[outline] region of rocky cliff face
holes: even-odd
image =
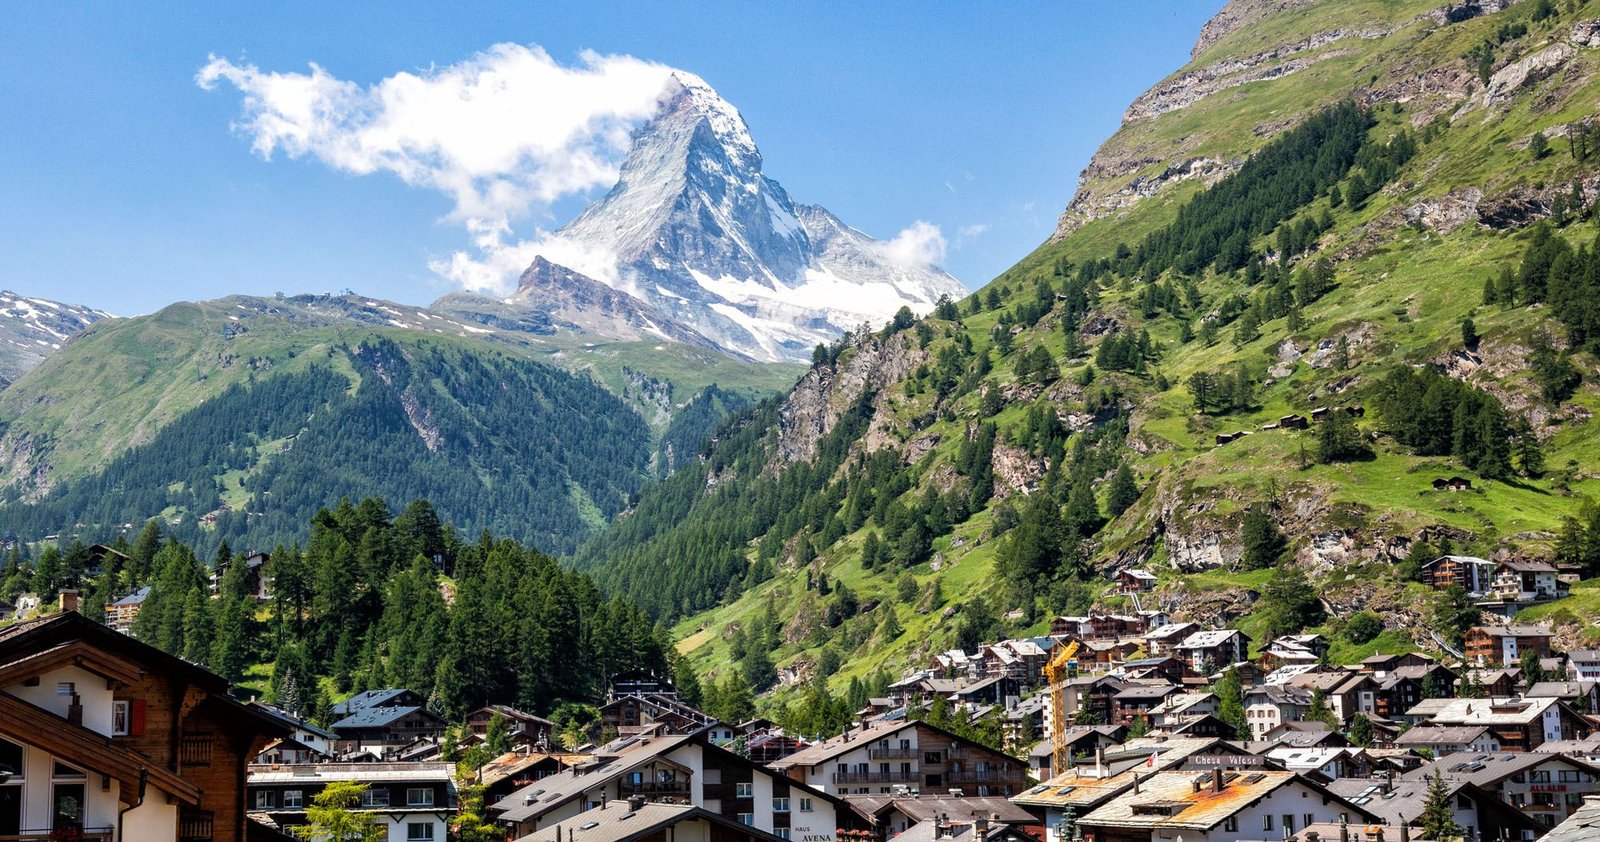
[[[903,305],[923,314],[943,295],[959,299],[966,291],[954,278],[932,266],[902,259],[868,236],[847,226],[821,207],[797,205],[777,182],[763,174],[761,156],[739,112],[699,78],[680,72],[665,97],[660,113],[636,132],[617,185],[556,235],[591,252],[614,256],[618,271],[613,283],[669,320],[734,353],[761,360],[798,360],[808,358],[812,348],[862,324],[881,324]]]
[[[1294,41],[1236,55],[1227,53],[1229,38],[1270,17],[1284,13],[1304,14],[1309,28],[1328,7],[1313,0],[1233,0],[1205,25],[1192,51],[1190,64],[1137,97],[1125,113],[1121,130],[1101,147],[1080,176],[1079,188],[1061,216],[1051,241],[1058,241],[1092,221],[1123,215],[1131,206],[1182,183],[1197,180],[1210,184],[1236,170],[1244,155],[1194,154],[1199,138],[1191,135],[1152,144],[1144,134],[1146,125],[1165,114],[1190,109],[1242,87],[1302,73],[1328,61],[1362,54],[1370,45],[1402,31],[1418,35],[1508,8],[1518,0],[1482,0],[1438,6],[1419,16],[1397,9],[1391,18],[1327,27]],[[1358,92],[1364,104],[1395,102],[1406,104],[1420,126],[1440,113],[1502,104],[1518,91],[1557,72],[1578,49],[1600,42],[1600,32],[1581,24],[1566,38],[1499,68],[1487,86],[1480,86],[1465,62],[1453,55],[1446,64],[1410,60],[1373,79]],[[1287,127],[1280,121],[1257,125],[1255,135],[1269,135]],[[1344,95],[1350,92],[1334,88],[1329,92]]]
[[[522,275],[514,294],[502,300],[468,293],[451,293],[433,304],[431,310],[495,328],[545,334],[560,330],[571,330],[599,338],[628,341],[661,339],[705,348],[716,347],[704,336],[672,320],[639,299],[575,271],[538,257]]]

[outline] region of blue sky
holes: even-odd
[[[202,5],[66,4],[12,5],[0,34],[0,286],[127,314],[153,311],[172,301],[245,293],[355,291],[422,305],[453,287],[428,266],[469,244],[450,195],[381,172],[359,176],[307,157],[261,159],[241,130],[241,92],[225,83],[204,91],[194,80],[211,55],[266,72],[305,73],[313,61],[337,79],[368,86],[395,74],[457,64],[500,42],[540,46],[561,65],[579,64],[581,51],[630,56],[696,72],[740,109],[764,155],[766,172],[799,201],[821,204],[871,235],[888,238],[921,219],[940,227],[948,243],[944,266],[973,288],[1002,271],[1046,238],[1095,147],[1116,128],[1127,101],[1184,62],[1200,26],[1223,0],[1078,0],[1050,4],[718,3],[537,3],[474,8],[393,4],[274,4],[264,13]],[[592,191],[541,203],[513,222],[517,233],[558,226],[580,210]]]

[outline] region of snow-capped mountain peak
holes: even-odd
[[[811,348],[863,323],[880,324],[903,305],[925,313],[942,294],[959,299],[967,290],[937,267],[898,264],[868,236],[843,224],[822,208],[796,205],[782,187],[763,173],[761,155],[740,112],[699,77],[679,70],[663,92],[659,113],[637,130],[615,187],[557,234],[565,240],[618,256],[618,284],[675,322],[696,331],[724,349],[762,360],[808,359]]]
[[[75,335],[96,321],[113,317],[108,313],[77,305],[72,305],[24,295],[6,290],[0,290],[0,387],[8,384],[62,347]]]

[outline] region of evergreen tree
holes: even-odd
[[[1244,514],[1241,535],[1241,567],[1246,570],[1256,570],[1274,566],[1287,548],[1287,538],[1279,528],[1269,505],[1264,503],[1251,504]]]
[[[1419,818],[1422,837],[1431,840],[1447,840],[1459,837],[1462,831],[1454,819],[1454,799],[1437,766],[1429,782],[1424,806]]]
[[[488,751],[490,757],[498,757],[511,750],[512,744],[507,719],[497,711],[492,713],[486,729],[484,744]]]
[[[1227,669],[1210,690],[1218,697],[1218,718],[1234,728],[1241,739],[1247,738],[1251,732],[1243,702],[1243,689],[1242,680],[1237,670]]]
[[[1265,620],[1265,631],[1271,637],[1301,633],[1307,628],[1320,624],[1325,617],[1325,611],[1315,588],[1302,570],[1292,566],[1285,566],[1264,586],[1258,610]]]
[[[1353,717],[1350,729],[1349,738],[1357,747],[1368,748],[1372,746],[1373,738],[1373,731],[1370,719],[1365,714],[1359,713]]]
[[[1352,418],[1349,414],[1339,409],[1333,409],[1324,416],[1317,430],[1317,457],[1319,462],[1328,463],[1346,461],[1358,458],[1367,452]]]
[[[1455,583],[1437,592],[1430,613],[1430,626],[1454,646],[1459,648],[1467,630],[1478,623],[1480,619],[1479,610],[1466,591],[1461,585]]]
[[[1328,705],[1326,693],[1322,688],[1315,688],[1312,693],[1310,704],[1306,717],[1308,721],[1320,722],[1326,724],[1331,731],[1337,731],[1341,726],[1337,716]]]
[[[1140,493],[1132,472],[1126,462],[1122,462],[1113,476],[1107,495],[1107,512],[1112,519],[1118,517],[1138,500]]]
[[[290,828],[292,835],[306,842],[382,842],[388,838],[388,830],[378,822],[375,813],[360,809],[360,802],[366,786],[352,781],[329,783],[312,798],[312,802],[306,811],[307,824]]]

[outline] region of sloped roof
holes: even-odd
[[[776,836],[751,826],[740,825],[732,819],[692,806],[648,802],[636,810],[630,810],[627,801],[611,801],[603,808],[585,811],[568,820],[521,837],[515,842],[620,842],[657,837],[663,829],[688,821],[703,821],[736,832],[734,838],[743,835],[759,840],[779,840]]]
[[[1564,763],[1576,769],[1594,774],[1600,774],[1600,769],[1572,756],[1539,752],[1469,752],[1451,753],[1407,773],[1402,777],[1407,780],[1422,780],[1433,776],[1436,768],[1447,781],[1464,780],[1489,789],[1507,777],[1550,762]]]
[[[372,728],[381,728],[412,714],[417,713],[439,720],[438,716],[421,707],[413,706],[401,706],[397,707],[379,706],[359,709],[347,716],[333,723],[330,727],[336,731]]]
[[[1127,793],[1095,809],[1080,820],[1084,825],[1147,829],[1174,829],[1207,831],[1283,787],[1298,785],[1348,805],[1352,812],[1372,819],[1370,811],[1350,803],[1300,775],[1287,771],[1264,771],[1243,773],[1223,772],[1224,786],[1220,792],[1212,788],[1213,773],[1183,772],[1161,772],[1141,782],[1139,794]],[[1164,806],[1169,812],[1145,812]]]
[[[1543,837],[1541,842],[1589,842],[1600,837],[1600,799],[1595,796],[1587,796],[1577,811]]]
[[[1431,746],[1453,744],[1468,745],[1479,738],[1489,730],[1487,725],[1467,726],[1433,726],[1419,725],[1398,736],[1394,741],[1395,747]]]

